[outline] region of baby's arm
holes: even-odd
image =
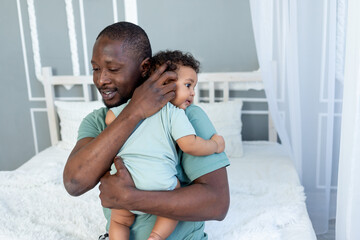
[[[112,110],[108,110],[107,114],[106,115],[105,122],[107,126],[114,121],[116,117]]]
[[[210,155],[214,153],[220,153],[224,151],[225,146],[225,142],[222,136],[218,135],[219,134],[214,134],[211,138],[210,140],[205,140],[202,138],[195,135],[191,135],[185,136],[180,138],[176,141],[182,151],[191,155],[197,156],[201,156]]]

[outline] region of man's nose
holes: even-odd
[[[109,75],[106,70],[102,70],[100,73],[98,81],[100,82],[98,83],[102,85],[105,84],[109,83],[111,82],[109,76]]]

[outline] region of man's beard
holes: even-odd
[[[120,100],[115,103],[110,104],[106,103],[104,99],[102,99],[102,101],[107,108],[109,109],[115,107],[117,107],[127,102],[129,100],[126,98],[120,98]]]

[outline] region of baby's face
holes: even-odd
[[[197,74],[191,67],[183,66],[178,66],[178,68],[176,71],[178,78],[176,82],[176,92],[175,98],[170,102],[174,105],[180,108],[185,110],[188,106],[192,104],[194,99],[195,94],[194,89],[196,85],[198,80],[197,78]]]

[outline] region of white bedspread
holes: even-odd
[[[316,237],[306,209],[304,192],[293,164],[290,160],[285,152],[280,145],[268,142],[244,142],[244,156],[236,159],[231,159],[231,164],[228,168],[228,173],[231,196],[230,208],[227,216],[223,222],[211,221],[206,223],[206,231],[209,235],[209,239],[244,240],[309,240],[316,239]]]
[[[221,222],[211,221],[206,223],[206,231],[209,235],[209,239],[237,239],[258,240],[262,239],[307,240],[316,239],[305,208],[303,190],[299,182],[294,168],[278,145],[263,143],[254,144],[244,142],[244,157],[236,159],[231,159],[231,165],[228,169],[231,194],[231,202],[229,212],[225,220]],[[51,239],[68,240],[95,239],[104,232],[105,222],[100,205],[97,188],[79,197],[72,197],[67,194],[62,183],[62,171],[69,152],[57,147],[50,147],[36,156],[17,170],[8,172],[0,172],[0,239],[33,240]]]
[[[27,240],[53,240],[60,239],[64,240],[97,239],[97,236],[104,232],[105,221],[102,211],[96,188],[80,197],[71,197],[64,188],[62,182],[62,171],[69,152],[56,147],[51,147],[42,152],[15,171],[7,172],[0,172],[0,239]]]

